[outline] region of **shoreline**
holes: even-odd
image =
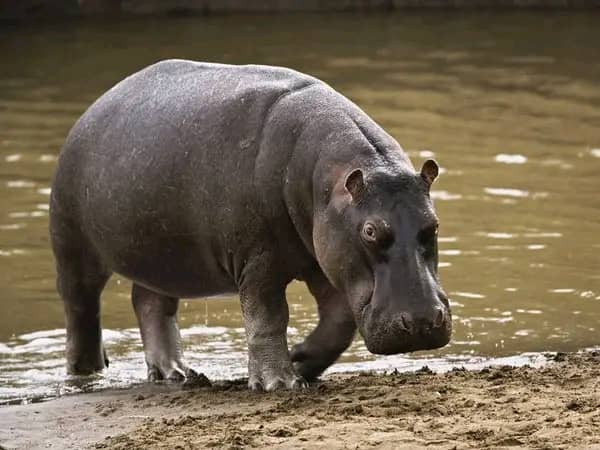
[[[473,371],[455,369],[445,373],[435,374],[425,367],[415,372],[379,374],[365,372],[330,375],[306,391],[257,394],[247,391],[244,381],[217,382],[211,387],[190,387],[161,384],[144,384],[128,388],[69,395],[40,403],[0,407],[0,449],[23,448],[204,448],[208,447],[341,448],[370,446],[376,448],[482,448],[522,446],[540,448],[600,448],[600,350],[555,355],[551,362],[539,368],[499,366]]]
[[[538,368],[553,360],[557,354],[554,350],[545,352],[526,352],[509,355],[497,356],[469,355],[448,355],[436,357],[427,357],[405,358],[386,360],[376,359],[349,362],[339,361],[332,365],[323,376],[327,378],[363,372],[378,374],[383,374],[394,371],[407,373],[414,372],[425,366],[437,373],[444,373],[458,367],[471,371],[481,370],[485,367],[505,365],[515,367],[527,366]],[[66,396],[96,392],[106,392],[114,390],[130,389],[146,384],[143,362],[140,361],[140,377],[126,381],[118,380],[118,373],[110,375],[106,372],[96,375],[72,377],[64,372],[58,382],[55,377],[42,393],[39,385],[33,386],[36,393],[32,393],[28,388],[27,382],[23,383],[23,392],[19,394],[15,392],[4,396],[0,395],[0,407],[41,403],[57,399]],[[215,380],[219,383],[229,383],[241,377],[246,370],[243,366],[241,373],[236,376],[219,377],[214,370],[203,373],[211,380]],[[600,350],[600,346],[573,350],[577,352]],[[196,360],[192,367],[202,367],[202,363]]]

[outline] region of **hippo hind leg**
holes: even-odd
[[[180,334],[177,322],[177,312],[179,299],[159,294],[149,290],[135,283],[132,288],[132,301],[137,318],[143,342],[146,362],[148,367],[148,381],[157,381],[164,380],[204,385],[210,384],[207,378],[188,367],[183,360]]]
[[[65,314],[67,337],[66,346],[67,372],[76,375],[86,375],[103,369],[108,366],[108,359],[102,343],[102,334],[100,316],[100,295],[111,273],[107,270],[94,250],[73,228],[69,231],[60,226],[55,226],[52,233],[52,239],[56,262],[58,291],[63,301]]]
[[[313,332],[301,343],[294,346],[291,352],[291,358],[298,373],[308,380],[315,380],[328,367],[335,362],[340,355],[350,344],[355,334],[356,326],[349,304],[344,295],[333,287],[322,273],[319,271],[306,278],[307,285],[317,302],[319,314],[319,323]]]

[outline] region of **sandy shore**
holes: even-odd
[[[146,384],[125,390],[114,390],[68,396],[43,403],[0,407],[0,448],[98,448],[121,449],[172,448],[231,448],[254,447],[287,448],[442,448],[446,449],[515,447],[536,448],[600,448],[600,351],[557,356],[542,369],[497,367],[474,372],[457,370],[444,374],[434,374],[426,369],[413,373],[379,375],[358,374],[329,377],[305,392],[293,393],[254,394],[247,391],[243,382],[219,383],[212,387],[186,387]]]

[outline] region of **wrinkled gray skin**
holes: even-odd
[[[325,370],[349,346],[357,326],[371,352],[388,354],[441,347],[450,340],[451,318],[447,300],[437,278],[437,221],[428,192],[438,170],[434,161],[427,161],[418,174],[398,143],[349,100],[319,80],[289,69],[263,66],[233,66],[172,60],[157,63],[123,80],[95,102],[73,127],[62,150],[51,194],[51,237],[57,265],[59,293],[64,301],[67,330],[67,361],[70,374],[87,374],[109,365],[101,340],[100,293],[113,271],[133,281],[132,299],[142,335],[150,379],[183,380],[197,375],[184,363],[176,317],[179,298],[239,292],[249,350],[249,388],[260,390],[303,387]],[[320,322],[306,340],[289,351],[286,336],[289,315],[284,289],[292,279],[304,280],[318,303]]]

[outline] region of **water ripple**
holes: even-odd
[[[488,194],[496,196],[505,196],[509,197],[522,198],[527,197],[530,195],[529,191],[512,188],[495,188],[487,187],[483,189]]]

